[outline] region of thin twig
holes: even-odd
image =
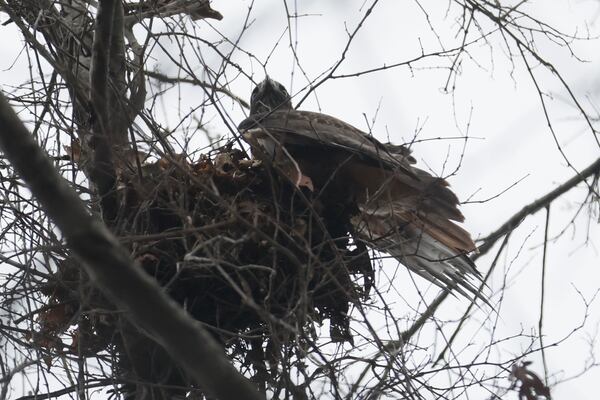
[[[135,266],[128,253],[108,230],[99,218],[91,214],[68,183],[59,175],[46,155],[33,139],[4,97],[0,94],[0,146],[15,169],[30,187],[31,191],[60,230],[90,276],[93,283],[126,312],[127,317],[147,333],[155,341],[163,346],[207,393],[220,399],[262,399],[251,383],[231,365],[212,336],[161,289],[155,280]]]
[[[488,252],[500,238],[509,233],[519,225],[526,217],[534,214],[541,209],[546,207],[554,200],[591,176],[600,173],[600,158],[576,175],[552,191],[526,206],[498,228],[481,241],[484,243],[478,248],[479,253],[471,257],[475,260]],[[406,332],[402,335],[401,342],[406,343],[425,323],[435,312],[440,305],[448,296],[448,292],[442,292],[428,307],[425,311]]]
[[[543,323],[544,311],[545,289],[547,257],[547,250],[550,215],[550,203],[546,207],[546,215],[544,235],[543,254],[542,265],[541,284],[540,307],[540,311],[538,325],[538,330],[540,346],[544,370],[544,383],[548,385],[548,370],[544,345],[543,340]]]

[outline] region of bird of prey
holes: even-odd
[[[459,201],[445,180],[413,166],[416,162],[409,149],[403,146],[380,142],[373,137],[338,119],[325,114],[293,109],[289,93],[281,84],[267,77],[252,91],[250,116],[240,123],[239,129],[243,137],[250,145],[254,155],[279,166],[280,170],[297,185],[317,192],[327,189],[337,195],[338,201],[355,201],[357,213],[351,220],[358,237],[372,247],[391,255],[415,273],[443,288],[455,290],[468,297],[467,291],[476,297],[483,298],[470,279],[481,277],[467,254],[477,249],[469,233],[454,222],[463,222],[464,218],[458,207]]]

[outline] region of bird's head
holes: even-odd
[[[267,77],[255,87],[251,95],[251,102],[250,115],[254,115],[259,113],[270,112],[279,109],[292,109],[291,97],[282,84]]]

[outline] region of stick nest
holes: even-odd
[[[238,149],[224,148],[202,156],[197,162],[188,162],[184,155],[142,164],[133,163],[120,169],[118,189],[121,201],[113,231],[130,251],[136,265],[155,278],[165,291],[213,334],[232,355],[255,369],[260,359],[278,362],[287,349],[308,343],[315,339],[316,326],[328,322],[332,341],[352,341],[348,317],[349,306],[367,296],[374,275],[366,248],[352,237],[350,219],[355,210],[352,205],[329,202],[326,195],[294,187],[288,180],[263,163],[249,159]],[[41,347],[58,349],[62,352],[95,356],[105,350],[117,350],[124,369],[137,369],[136,378],[154,379],[151,372],[140,372],[150,342],[124,319],[84,275],[76,258],[65,258],[42,289],[49,302],[38,318],[40,328],[33,339]],[[71,344],[62,343],[69,334],[72,339]]]

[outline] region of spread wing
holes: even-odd
[[[415,161],[405,147],[382,143],[354,127],[333,117],[324,114],[290,109],[254,115],[243,121],[239,128],[253,147],[260,145],[264,151],[272,155],[281,147],[294,159],[302,173],[312,178],[322,170],[337,175],[337,179],[342,180],[356,201],[360,213],[351,219],[356,233],[374,248],[390,254],[419,275],[444,288],[454,288],[465,296],[467,291],[478,297],[482,297],[470,281],[468,276],[479,276],[472,261],[465,255],[476,248],[468,232],[452,221],[462,222],[464,218],[458,208],[459,200],[449,188],[447,182],[413,166]],[[323,165],[328,162],[336,167],[328,169]],[[323,149],[328,149],[324,156]]]

